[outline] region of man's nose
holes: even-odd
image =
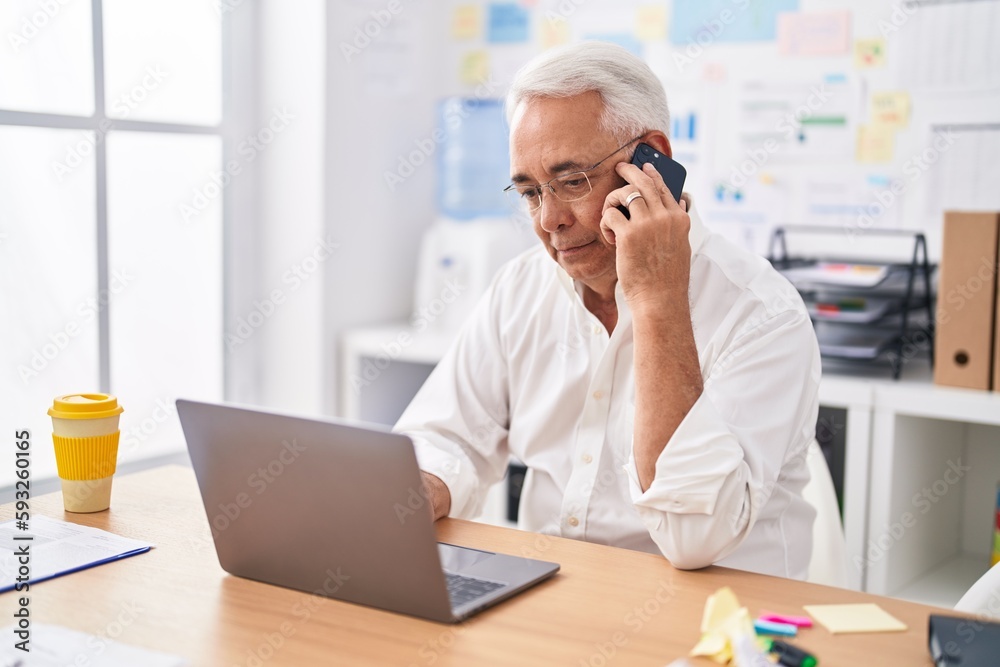
[[[546,191],[543,195],[538,213],[540,226],[545,231],[551,233],[557,231],[562,228],[571,225],[573,221],[568,204],[560,200],[550,191]]]

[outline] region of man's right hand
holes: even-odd
[[[448,515],[451,501],[450,492],[448,488],[441,479],[434,475],[423,471],[421,471],[424,486],[427,498],[431,501],[430,506],[432,517],[435,521]]]

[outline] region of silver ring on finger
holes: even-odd
[[[634,192],[627,196],[624,202],[624,205],[627,209],[633,201],[638,198],[642,198],[642,194],[639,192]]]

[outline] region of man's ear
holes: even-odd
[[[643,138],[643,142],[648,144],[657,150],[672,158],[672,147],[669,140],[662,131],[657,130],[649,133]]]

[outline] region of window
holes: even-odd
[[[55,395],[96,390],[114,393],[124,406],[119,462],[180,450],[183,442],[172,403],[177,396],[219,401],[224,395],[223,284],[224,185],[218,179],[226,152],[227,120],[224,110],[223,12],[219,3],[196,0],[75,0],[71,2],[6,1],[0,23],[0,244],[0,352],[5,370],[0,379],[5,434],[28,427],[32,431],[34,479],[56,474],[47,409]],[[0,485],[13,483],[13,466],[0,466]]]

